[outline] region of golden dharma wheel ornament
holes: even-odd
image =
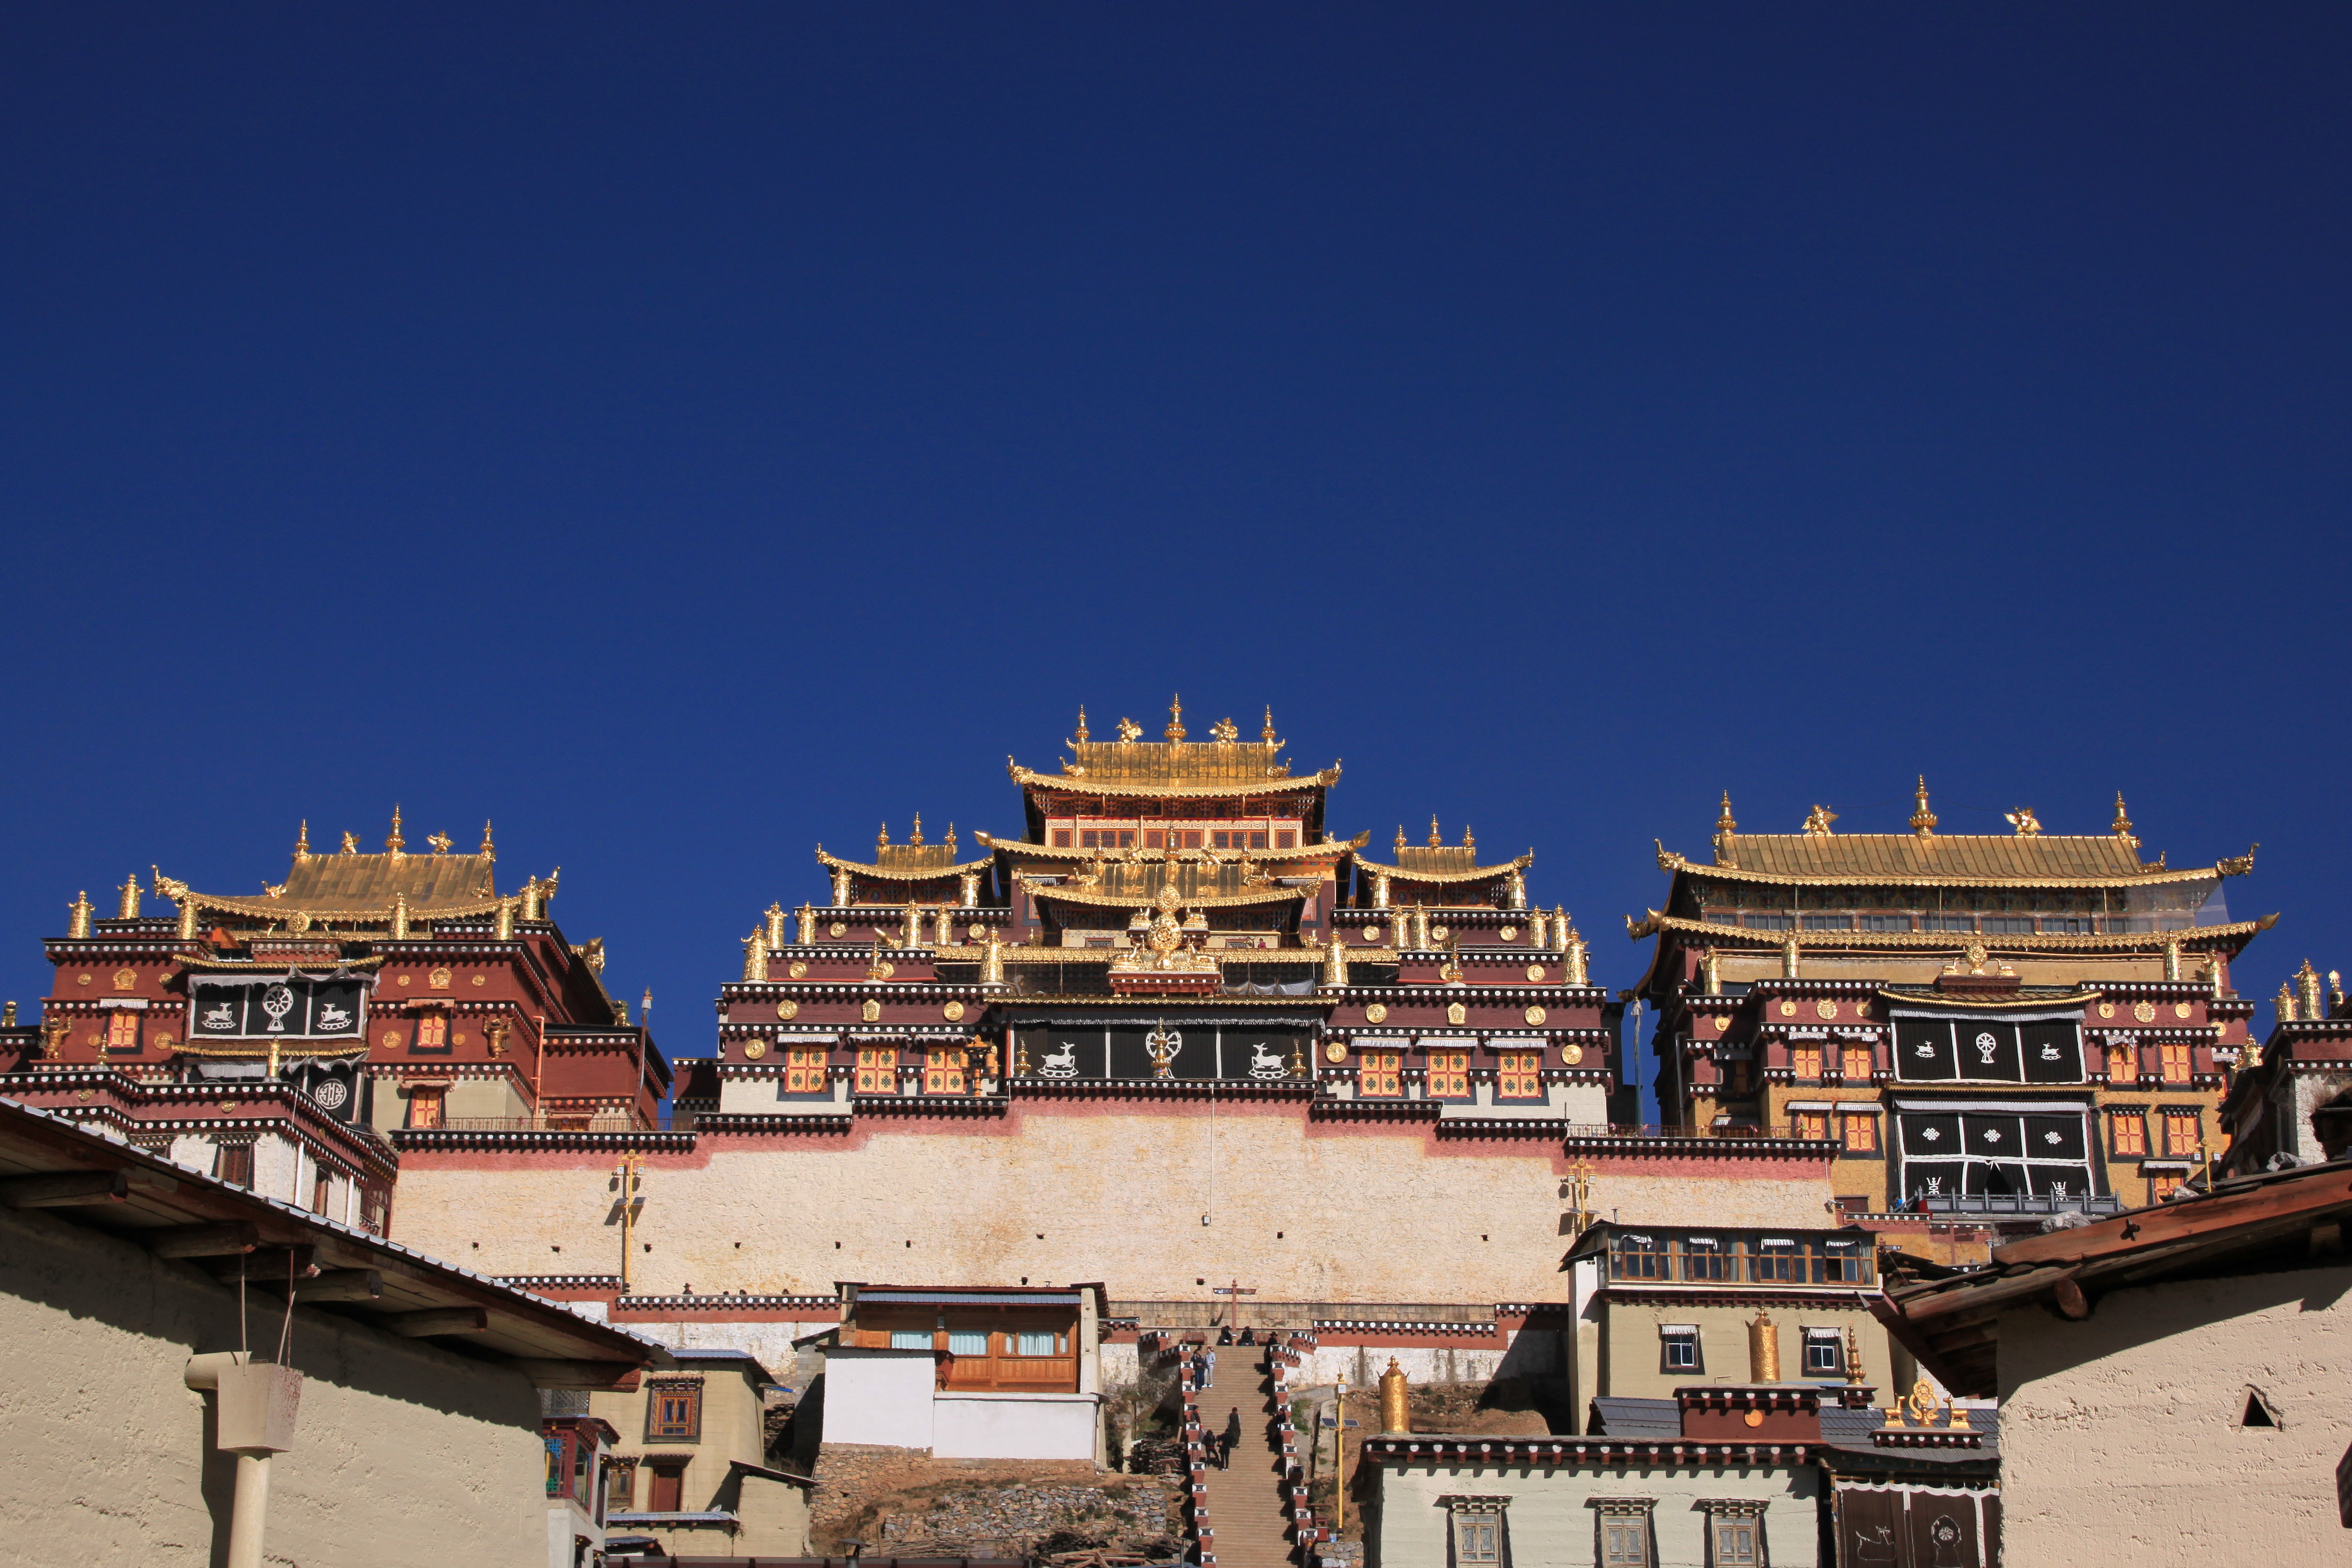
[[[1389,1010],[1385,1004],[1375,1002],[1367,1006],[1365,1013],[1366,1021],[1376,1025],[1385,1021],[1389,1016]]]
[[[429,987],[436,990],[446,990],[450,988],[453,977],[452,971],[446,966],[437,966],[429,972],[427,976]]]
[[[828,928],[829,934],[835,937],[845,936],[847,928],[845,922],[836,921],[831,923]]]
[[[2135,1005],[2133,1014],[2136,1020],[2144,1024],[2152,1022],[2156,1016],[2156,1008],[2151,1002],[2142,1001]]]
[[[1465,1024],[1467,1019],[1466,1006],[1461,1003],[1457,1002],[1449,1005],[1446,1010],[1447,1022],[1451,1025],[1458,1026]]]
[[[407,987],[411,983],[412,978],[409,974],[404,973],[397,977],[396,984],[402,987]]]
[[[1545,966],[1539,963],[1531,963],[1526,967],[1526,977],[1530,981],[1542,981],[1546,975]]]
[[[464,1031],[458,1031],[452,1034],[452,1040],[455,1045],[462,1047],[468,1043],[468,1037]]]
[[[1795,1001],[1789,999],[1784,999],[1780,1002],[1778,1010],[1782,1016],[1794,1016],[1797,1011]]]
[[[863,1021],[873,1022],[879,1020],[881,1005],[878,1000],[869,998],[862,1004],[860,1015]]]
[[[483,987],[487,982],[487,978],[485,974],[478,973],[470,977],[470,984],[476,987]]]
[[[804,977],[808,970],[808,966],[805,961],[794,960],[788,965],[788,976],[796,979]]]
[[[757,1060],[765,1055],[768,1047],[764,1038],[755,1037],[744,1042],[742,1048],[742,1056],[749,1060]]]
[[[1518,929],[1516,925],[1506,924],[1499,929],[1498,933],[1502,941],[1508,942],[1515,941],[1518,933]]]
[[[952,1000],[943,1005],[942,1016],[949,1022],[959,1022],[964,1017],[966,1010],[965,1005],[961,1001]]]
[[[379,1044],[387,1048],[396,1048],[401,1043],[401,1034],[395,1029],[385,1029],[379,1037]]]
[[[974,922],[969,926],[967,933],[971,940],[978,941],[984,940],[987,934],[988,929],[984,924]]]
[[[1727,1033],[1733,1022],[1731,1016],[1726,1015],[1717,1015],[1712,1017],[1711,1022],[1719,1034]]]
[[[1583,1055],[1582,1046],[1571,1042],[1562,1046],[1562,1056],[1565,1062],[1573,1065],[1580,1062]]]
[[[1836,1019],[1838,1010],[1837,1005],[1833,1000],[1822,999],[1816,1004],[1816,1011],[1818,1017],[1825,1021]]]
[[[1451,934],[1448,927],[1439,925],[1432,928],[1430,935],[1433,942],[1442,942],[1446,941]]]
[[[111,982],[113,988],[119,991],[128,991],[135,988],[137,982],[137,976],[134,970],[126,966],[114,973]]]
[[[2173,1009],[2175,1016],[2179,1019],[2187,1019],[2191,1016],[2192,1008],[2190,1004],[2184,1002],[2175,1004]]]
[[[2097,1015],[2103,1018],[2111,1018],[2116,1016],[2116,1008],[2114,1003],[2107,1001],[2101,1001],[2097,1006]]]
[[[1362,931],[1362,938],[1366,942],[1377,945],[1381,938],[1380,929],[1376,926],[1366,926]]]
[[[78,976],[78,984],[84,986],[90,985],[94,981],[95,975],[89,973],[83,973]]]
[[[776,1012],[779,1018],[784,1020],[793,1019],[800,1009],[800,1005],[797,1000],[788,999],[777,1003]]]
[[[1324,1054],[1327,1061],[1336,1064],[1344,1062],[1348,1056],[1348,1047],[1343,1042],[1332,1041],[1325,1047]]]
[[[1529,1006],[1525,1011],[1524,1016],[1527,1024],[1532,1026],[1540,1026],[1545,1023],[1548,1016],[1545,1008],[1538,1006]]]
[[[176,1044],[175,1037],[171,1034],[167,1032],[157,1036],[154,1042],[160,1050],[169,1050]]]

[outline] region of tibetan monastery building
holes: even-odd
[[[2144,860],[2120,797],[2105,834],[2046,835],[2031,811],[2013,813],[2010,836],[1941,834],[1922,780],[1907,834],[1839,834],[1820,806],[1795,834],[1739,833],[1727,795],[1708,864],[1658,849],[1671,881],[1664,909],[1627,922],[1632,936],[1658,942],[1639,994],[1656,1014],[1657,1095],[1669,1118],[1720,1133],[1831,1141],[1837,1202],[1884,1234],[1899,1209],[1978,1256],[2007,1215],[2030,1227],[2058,1209],[2111,1212],[2160,1200],[2221,1149],[2217,1110],[2242,1052],[2254,1004],[2230,985],[2230,964],[2273,919],[2231,921],[2222,885],[2251,868],[2252,854],[2183,870]]]
[[[1269,720],[1255,740],[1226,721],[1192,737],[1177,709],[1156,741],[1128,721],[1099,740],[1084,724],[1054,770],[1010,765],[1023,831],[926,842],[920,828],[857,859],[817,849],[821,898],[772,903],[744,940],[738,976],[719,989],[717,1056],[681,1079],[676,1131],[636,1137],[454,1127],[401,1130],[403,1239],[548,1290],[603,1299],[618,1321],[697,1321],[777,1356],[786,1326],[834,1322],[842,1279],[1005,1289],[1102,1281],[1115,1323],[1211,1327],[1240,1300],[1244,1323],[1391,1334],[1385,1343],[1482,1352],[1490,1373],[1536,1304],[1563,1300],[1562,1256],[1584,1216],[1613,1206],[1733,1225],[1819,1224],[1828,1194],[1829,1142],[1707,1139],[1609,1153],[1608,1123],[1626,1119],[1615,1051],[1619,1003],[1591,981],[1585,941],[1563,910],[1530,897],[1531,852],[1485,860],[1468,833],[1374,853],[1327,820],[1340,768],[1293,769]],[[626,1146],[640,1155],[625,1242],[614,1154]]]
[[[558,879],[530,877],[520,890],[499,893],[488,826],[475,854],[452,853],[447,835],[433,835],[425,853],[408,853],[396,808],[383,853],[362,853],[347,833],[340,853],[313,853],[304,826],[284,879],[253,897],[203,893],[157,870],[146,889],[134,873],[120,889],[115,918],[100,919],[84,893],[69,907],[68,931],[45,944],[56,975],[38,1028],[0,1029],[0,1095],[55,1110],[269,1196],[383,1233],[399,1163],[388,1130],[468,1127],[588,1129],[652,1128],[671,1072],[646,1030],[604,990],[603,941],[570,945],[548,912]],[[170,914],[142,912],[150,893],[175,906]]]

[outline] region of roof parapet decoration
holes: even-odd
[[[1034,898],[1081,904],[1137,910],[1152,906],[1158,897],[1157,890],[1147,892],[1103,891],[1089,888],[1040,884],[1023,877],[1022,883]],[[1312,888],[1269,887],[1231,893],[1180,894],[1182,904],[1191,909],[1252,906],[1311,899],[1316,891]]]
[[[1649,909],[1643,918],[1625,917],[1629,939],[1638,941],[1664,932],[1701,936],[1719,945],[1833,950],[1857,947],[1944,952],[1967,942],[1997,952],[2091,951],[2143,948],[2160,950],[2169,942],[2189,942],[2201,950],[2270,930],[2281,917],[2276,912],[2254,920],[2163,931],[2091,933],[2016,933],[2000,935],[1927,931],[1793,931],[1737,927],[1667,915]]]
[[[951,862],[951,846],[920,847],[926,858],[896,858],[878,864],[860,862],[831,855],[820,844],[815,847],[815,856],[820,864],[831,869],[842,869],[872,879],[909,881],[942,879],[984,869],[992,865],[992,855],[968,862]],[[888,847],[902,850],[917,847]],[[982,842],[987,843],[986,835],[979,835]],[[937,860],[927,858],[937,854]]]
[[[1055,787],[1109,795],[1218,795],[1302,790],[1328,786],[1339,777],[1339,765],[1294,778],[1267,709],[1260,742],[1244,742],[1230,718],[1212,726],[1208,742],[1187,742],[1180,700],[1172,703],[1163,742],[1143,742],[1141,726],[1124,717],[1118,722],[1117,741],[1092,742],[1082,707],[1075,736],[1067,742],[1074,755],[1062,761],[1060,774],[1045,774],[1024,768],[1008,755],[1008,773],[1022,786]]]
[[[1078,861],[1104,860],[1113,862],[1162,859],[1164,850],[1133,847],[1120,850],[1053,847],[1022,839],[996,837],[985,832],[975,832],[978,843],[1013,855]],[[1238,863],[1244,856],[1255,860],[1318,859],[1336,856],[1347,856],[1361,848],[1369,841],[1369,830],[1348,839],[1323,838],[1287,849],[1256,849],[1222,853],[1207,849],[1180,850],[1181,857],[1208,862]]]
[[[2252,870],[2258,844],[2243,857],[2225,858],[2210,866],[2175,870],[2159,861],[2143,864],[2125,841],[2104,836],[1980,836],[1886,834],[1823,836],[1718,834],[1716,864],[1694,862],[1654,839],[1660,869],[1717,880],[1851,886],[1888,885],[2095,887],[2137,886],[2244,875]]]
[[[1401,854],[1398,865],[1382,865],[1359,856],[1356,863],[1367,873],[1409,881],[1443,884],[1470,882],[1524,871],[1534,862],[1535,853],[1531,848],[1508,861],[1486,865],[1475,864],[1475,850],[1446,849],[1440,854],[1465,857],[1460,864],[1448,868],[1424,849],[1408,849]]]

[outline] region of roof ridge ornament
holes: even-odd
[[[307,829],[307,818],[303,819],[298,831],[298,839],[294,853],[295,863],[306,863],[312,858],[309,844]]]
[[[2251,846],[2247,853],[2243,857],[2228,858],[2217,862],[2216,869],[2222,877],[2250,874],[2253,866],[2256,853],[2260,847],[2258,841]],[[2162,863],[2161,854],[2158,864]]]
[[[880,824],[877,835],[877,851],[889,844],[887,819]]]
[[[1734,845],[1737,825],[1733,816],[1728,793],[1727,788],[1722,794],[1721,807],[1713,841],[1716,865],[1726,867],[1737,867]]]
[[[1807,836],[1826,837],[1833,836],[1831,825],[1838,818],[1838,814],[1830,811],[1823,805],[1817,804],[1812,806],[1802,826],[1802,833]]]
[[[1086,744],[1090,737],[1085,709],[1082,703],[1078,710],[1077,721],[1075,736],[1069,743],[1074,746]]]
[[[402,814],[400,806],[396,802],[392,818],[391,830],[385,842],[386,854],[395,858],[404,858],[405,840],[402,833]]]
[[[1427,844],[1430,848],[1443,847],[1443,842],[1438,817],[1433,813]]]
[[[2032,837],[2041,836],[2042,829],[2033,808],[2027,806],[2004,814],[2004,818],[2012,825],[2018,837]]]
[[[917,812],[914,816],[909,843],[909,847],[921,847],[924,843],[922,832],[920,813]]]
[[[1167,741],[1172,743],[1182,742],[1188,733],[1181,723],[1181,693],[1171,697],[1171,719],[1163,732]]]
[[[1939,820],[1930,809],[1928,791],[1922,773],[1918,777],[1916,794],[1916,809],[1908,823],[1914,833],[1923,840],[1931,838]]]
[[[1276,749],[1283,743],[1277,739],[1276,727],[1272,719],[1270,703],[1265,709],[1264,725],[1261,732],[1263,743],[1270,750]]]
[[[2123,793],[2119,790],[2116,794],[2115,813],[2110,830],[2130,848],[2138,849],[2140,841],[2133,833],[2133,824],[2127,816]]]
[[[495,857],[492,839],[492,825],[490,819],[486,819],[478,853],[483,859],[495,861]]]

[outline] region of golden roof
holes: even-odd
[[[1038,885],[1023,879],[1034,898],[1096,906],[1139,909],[1151,905],[1155,891],[1116,890],[1069,885]],[[1264,887],[1224,892],[1181,894],[1181,904],[1188,909],[1250,906],[1303,900],[1315,896],[1313,888]]]
[[[1870,948],[1958,952],[1974,943],[1991,952],[2017,951],[2112,951],[2141,948],[2158,950],[2176,941],[2186,949],[2202,951],[2270,929],[2280,917],[2275,913],[2252,921],[2152,931],[2069,934],[2053,933],[1980,934],[1969,932],[1790,931],[1733,927],[1663,914],[1653,909],[1640,921],[1627,916],[1628,937],[1636,942],[1662,932],[1706,939],[1719,945],[1740,944],[1778,949],[1793,942],[1801,949]]]
[[[1172,798],[1292,793],[1329,787],[1341,776],[1339,763],[1309,775],[1289,776],[1286,766],[1277,773],[1235,773],[1221,778],[1213,766],[1194,770],[1190,755],[1171,755],[1154,767],[1138,766],[1124,778],[1096,772],[1087,762],[1076,765],[1087,770],[1077,773],[1067,762],[1062,773],[1042,773],[1023,767],[1008,755],[1008,773],[1022,787],[1051,788],[1102,795]],[[1183,746],[1183,752],[1209,753],[1217,748],[1213,744]],[[1174,748],[1138,742],[1137,749],[1150,748],[1170,753]]]
[[[875,879],[913,881],[940,879],[986,868],[992,864],[992,856],[961,864],[952,860],[952,850],[947,846],[887,846],[877,851],[885,857],[884,864],[864,863],[832,856],[819,844],[814,850],[820,864]]]
[[[979,831],[974,836],[979,843],[1017,856],[1089,862],[1099,856],[1108,860],[1146,858],[1158,862],[1165,852],[1151,847],[1108,851],[1087,848],[1057,847],[1019,839],[1004,839]],[[1260,860],[1281,859],[1318,859],[1351,853],[1361,848],[1370,837],[1367,831],[1349,839],[1334,839],[1328,837],[1290,848],[1250,849],[1246,851],[1180,850],[1176,853],[1186,858],[1212,859],[1229,855]]]
[[[268,901],[279,908],[392,908],[395,896],[404,894],[411,910],[440,912],[442,907],[495,900],[493,859],[482,855],[383,853],[313,855],[297,860],[289,871],[281,895]]]
[[[1660,868],[1719,880],[1839,885],[1908,884],[1955,885],[2117,886],[2187,881],[2242,874],[2252,868],[2252,854],[2184,871],[2140,860],[2132,843],[2115,836],[1983,836],[1822,833],[1786,835],[1719,835],[1717,864],[1700,863],[1658,847]]]
[[[1529,867],[1535,857],[1532,849],[1507,862],[1484,866],[1476,864],[1475,848],[1407,847],[1397,851],[1398,864],[1387,867],[1358,856],[1357,864],[1363,871],[1406,880],[1431,883],[1460,883],[1508,875]]]
[[[1267,710],[1259,742],[1244,742],[1230,718],[1212,726],[1205,741],[1188,741],[1180,700],[1173,702],[1161,742],[1144,742],[1141,726],[1122,717],[1115,741],[1093,742],[1081,708],[1076,735],[1067,742],[1074,755],[1062,761],[1061,774],[1040,773],[1022,767],[1008,755],[1008,772],[1020,785],[1069,789],[1106,795],[1221,796],[1320,788],[1338,781],[1339,765],[1294,779]]]

